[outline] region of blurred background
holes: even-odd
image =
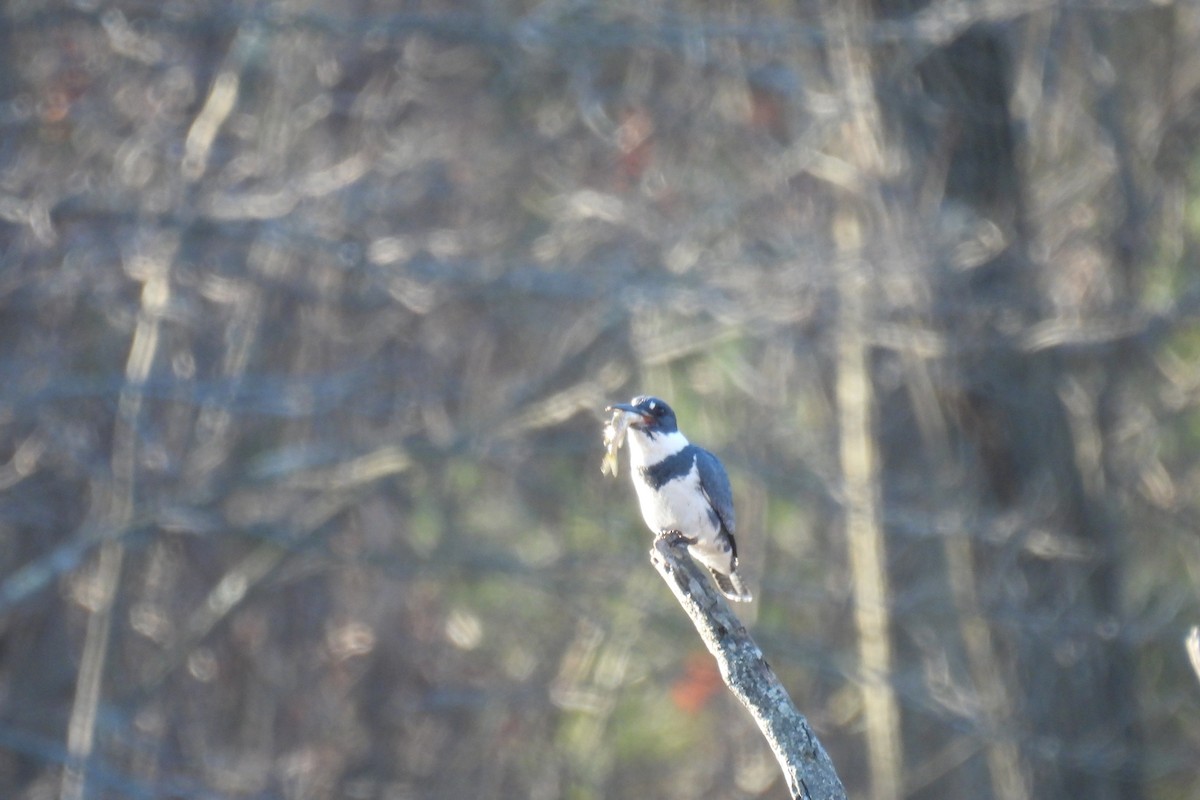
[[[736,485],[742,562],[758,601],[739,612],[822,739],[853,798],[1168,799],[1200,796],[1200,687],[1182,643],[1200,617],[1200,149],[1200,6],[1179,0],[693,2],[277,0],[251,3],[9,0],[0,21],[0,797],[22,800],[104,798],[784,798],[778,765],[651,566],[623,452],[620,481],[600,475],[602,406],[647,391],[670,401],[688,435],[721,455]]]

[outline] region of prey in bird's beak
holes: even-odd
[[[611,417],[605,426],[603,435],[605,450],[605,455],[602,461],[602,473],[616,476],[618,471],[618,463],[617,452],[624,442],[627,428],[631,426],[638,426],[647,422],[647,418],[634,407],[628,404],[618,403],[606,407],[605,411],[611,413]]]

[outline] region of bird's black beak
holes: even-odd
[[[626,403],[613,403],[605,408],[605,412],[622,411],[637,418],[630,423],[636,427],[648,423],[650,419],[633,405]]]

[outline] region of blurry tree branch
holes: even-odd
[[[185,21],[157,20],[158,28],[169,31],[185,24],[198,32],[217,35],[236,32],[246,39],[283,31],[304,30],[316,35],[351,37],[383,33],[396,37],[422,35],[448,42],[472,42],[502,51],[518,46],[534,52],[550,51],[564,58],[582,48],[605,51],[649,44],[664,50],[681,49],[688,43],[685,33],[711,40],[731,39],[744,42],[819,44],[827,40],[827,30],[808,21],[773,18],[767,21],[705,19],[699,22],[687,15],[662,13],[598,19],[596,15],[539,12],[526,15],[517,26],[504,26],[480,14],[465,12],[326,13],[282,7],[265,12],[249,9],[223,10]],[[1041,0],[1009,0],[984,4],[961,0],[938,0],[916,12],[892,19],[872,20],[861,27],[859,39],[863,44],[878,45],[904,44],[913,47],[935,48],[950,42],[974,24],[1007,22],[1073,4]],[[93,21],[100,15],[89,10],[33,7],[14,12],[6,22],[17,32],[80,21]],[[116,25],[111,17],[101,21],[116,52],[153,46],[154,40],[146,36],[138,43],[118,41],[135,34],[124,18]],[[1126,14],[1171,4],[1155,0],[1112,0],[1092,6]],[[136,57],[144,62],[161,56],[149,51]]]
[[[159,346],[161,318],[171,296],[167,276],[176,240],[172,240],[158,259],[144,257],[131,262],[129,271],[142,277],[141,307],[125,367],[126,385],[119,394],[109,479],[98,491],[103,504],[101,512],[110,530],[119,531],[128,527],[134,515],[139,417],[142,411],[142,389],[150,373]],[[67,747],[71,758],[63,774],[60,797],[64,800],[81,800],[86,796],[88,764],[94,748],[104,672],[108,660],[114,603],[119,589],[125,552],[123,539],[114,537],[103,539],[95,572],[96,597],[87,624],[74,698],[67,730]]]
[[[833,800],[846,797],[845,790],[830,759],[806,719],[797,709],[765,659],[761,650],[700,567],[665,540],[658,539],[650,553],[651,560],[692,621],[705,644],[717,661],[723,680],[755,720],[783,769],[791,797],[807,800]]]
[[[244,602],[253,590],[270,577],[287,558],[302,550],[310,542],[327,532],[328,523],[360,497],[354,492],[343,491],[331,480],[332,490],[315,498],[298,509],[291,521],[294,534],[290,541],[264,541],[227,570],[202,602],[193,609],[175,640],[145,671],[145,676],[136,688],[140,693],[156,690],[170,672],[186,661],[189,654],[223,621]]]
[[[1200,626],[1193,626],[1190,630],[1185,640],[1186,651],[1188,655],[1190,663],[1198,679],[1200,679]]]
[[[875,402],[870,363],[870,347],[861,334],[873,313],[864,281],[873,268],[864,252],[865,231],[873,225],[874,209],[884,208],[883,194],[876,190],[885,168],[882,110],[877,102],[872,53],[858,42],[871,13],[867,3],[828,3],[825,10],[830,37],[831,68],[848,107],[844,143],[834,151],[850,165],[860,189],[843,195],[835,212],[832,231],[839,262],[837,273],[838,311],[835,402],[839,431],[839,459],[846,496],[845,528],[851,577],[858,656],[863,677],[861,685],[867,759],[872,800],[898,800],[903,794],[903,758],[899,703],[889,677],[895,669],[890,637],[891,617],[887,552],[880,512],[879,454],[874,431]]]

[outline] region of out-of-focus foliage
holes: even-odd
[[[646,390],[670,399],[687,434],[720,454],[734,475],[743,562],[760,599],[747,613],[755,634],[856,797],[1193,798],[1200,789],[1200,688],[1181,643],[1200,616],[1200,334],[1196,325],[1200,288],[1200,12],[1188,2],[592,3],[68,2],[13,0],[0,11],[0,788],[3,798],[661,798],[785,796],[776,764],[649,566],[630,486],[600,477],[600,408]]]

